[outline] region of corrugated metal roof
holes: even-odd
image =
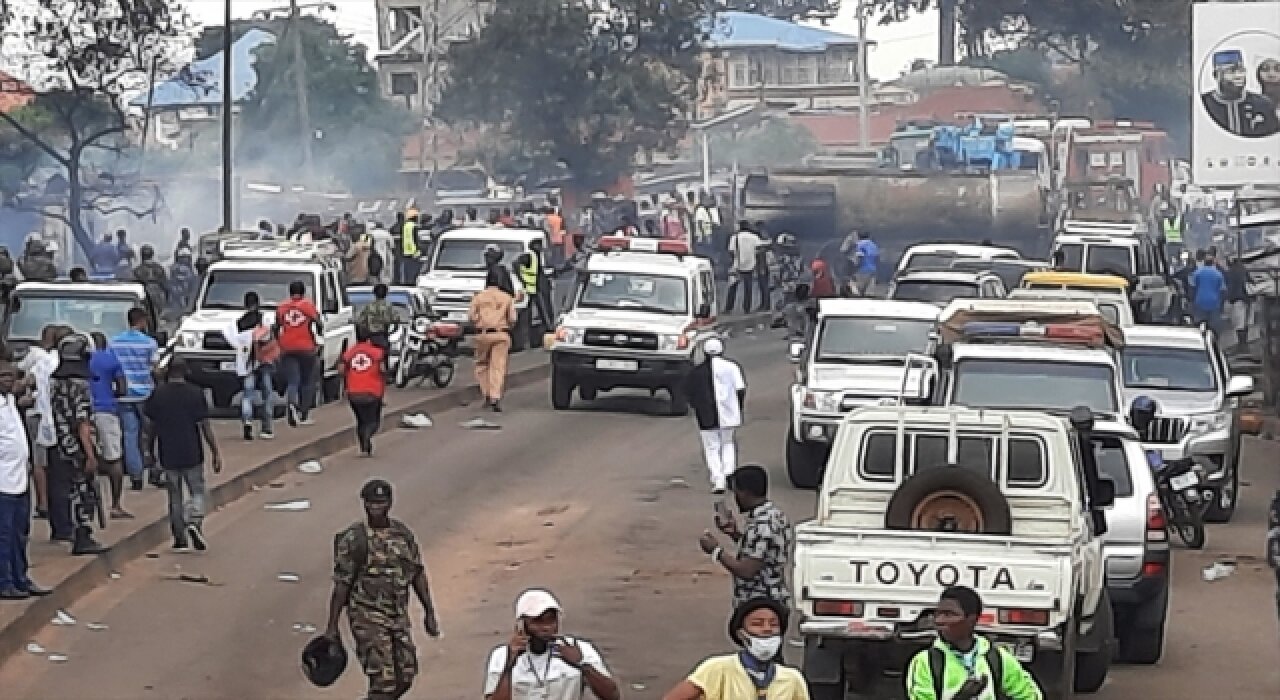
[[[774,48],[785,51],[802,52],[822,52],[834,45],[857,45],[857,37],[751,13],[730,11],[717,13],[716,20],[710,23],[710,37],[708,43],[712,48],[730,49],[737,48]]]
[[[223,71],[223,52],[219,51],[208,58],[191,63],[176,76],[154,87],[152,104],[153,108],[162,109],[196,106],[218,106],[222,101]],[[255,67],[254,51],[262,45],[276,42],[275,36],[269,32],[258,29],[251,29],[232,45],[232,101],[243,102],[257,85],[258,77]],[[130,101],[131,106],[147,107],[149,96],[145,93]]]

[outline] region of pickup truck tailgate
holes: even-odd
[[[805,617],[814,617],[814,600],[851,601],[863,604],[863,619],[890,622],[911,622],[936,605],[941,590],[952,585],[970,586],[982,596],[987,615],[995,616],[1000,609],[1049,610],[1050,627],[1064,620],[1070,606],[1073,574],[1070,547],[1059,542],[1038,542],[1024,538],[962,534],[880,530],[861,532],[803,524],[797,528],[794,581]]]

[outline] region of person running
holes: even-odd
[[[373,453],[373,438],[379,430],[386,386],[387,352],[373,340],[368,327],[357,325],[356,330],[358,343],[343,353],[342,360],[345,385],[349,403],[356,421],[356,433],[361,454],[370,458]]]
[[[738,605],[728,623],[729,638],[743,649],[736,653],[710,657],[697,666],[692,673],[663,696],[663,700],[746,700],[750,698],[766,698],[770,700],[809,700],[809,694],[805,679],[799,670],[781,664],[780,655],[788,612],[782,604],[769,598],[756,598]]]
[[[127,382],[121,362],[109,348],[105,335],[100,332],[93,332],[94,349],[89,362],[90,378],[89,382],[92,399],[93,417],[98,443],[98,448],[110,486],[111,508],[110,515],[111,519],[132,519],[133,515],[123,509],[121,503],[123,487],[123,434],[118,413],[119,407],[118,397],[127,392]]]
[[[222,461],[209,419],[207,404],[202,389],[187,381],[187,365],[181,357],[173,357],[168,365],[165,383],[159,386],[145,404],[145,414],[148,419],[145,443],[149,462],[165,469],[169,519],[174,551],[188,551],[189,543],[202,552],[208,548],[202,526],[206,505],[206,494],[204,468],[205,458],[202,441],[208,445],[215,475],[222,471]],[[183,495],[184,484],[189,498],[184,502]]]
[[[474,358],[475,376],[486,405],[496,412],[502,411],[500,407],[512,338],[511,334],[516,322],[517,314],[512,295],[501,287],[505,274],[501,269],[491,268],[487,276],[485,289],[473,296],[469,307],[469,318],[476,328]]]
[[[611,676],[599,651],[588,640],[562,635],[560,629],[562,606],[549,591],[531,588],[520,595],[515,604],[515,628],[510,641],[493,649],[488,657],[483,695],[486,700],[579,700],[587,687],[598,700],[618,700],[621,696],[617,682]]]
[[[290,426],[311,425],[310,411],[313,406],[317,368],[317,337],[324,333],[319,314],[313,302],[306,297],[306,287],[304,281],[296,280],[289,284],[289,298],[278,305],[276,315],[276,332],[282,354],[282,369],[286,378],[287,419]]]
[[[938,636],[930,647],[917,653],[908,666],[906,685],[908,700],[981,700],[998,697],[1014,700],[1041,700],[1043,696],[1034,679],[1011,652],[998,647],[974,631],[984,605],[976,592],[964,586],[953,586],[944,590],[933,615]]]
[[[255,403],[261,403],[261,425],[259,436],[263,439],[274,439],[273,418],[275,394],[273,374],[281,354],[278,340],[266,325],[260,309],[260,297],[255,291],[245,292],[243,300],[246,311],[223,332],[236,354],[236,372],[242,383],[241,414],[243,437],[247,442],[254,438],[252,422],[254,417]]]
[[[324,636],[335,642],[340,640],[339,623],[342,611],[346,610],[358,660],[368,679],[368,700],[392,700],[403,697],[410,689],[418,671],[418,664],[409,624],[409,589],[413,590],[424,609],[425,629],[430,638],[439,638],[440,630],[416,539],[407,526],[389,516],[392,503],[392,486],[384,480],[374,479],[367,482],[360,492],[366,519],[351,525],[335,537],[333,586]]]
[[[724,347],[721,339],[713,337],[704,342],[703,349],[706,358],[704,362],[695,366],[686,379],[685,391],[695,412],[713,492],[718,495],[725,491],[727,478],[734,472],[736,464],[735,430],[742,424],[747,386],[740,367],[733,361],[723,358]]]

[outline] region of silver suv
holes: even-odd
[[[1233,516],[1238,499],[1241,428],[1236,412],[1240,398],[1254,392],[1253,378],[1246,376],[1234,376],[1211,331],[1188,327],[1152,326],[1141,325],[1124,329],[1125,347],[1120,351],[1126,408],[1139,396],[1149,396],[1157,405],[1157,416],[1142,437],[1145,447],[1160,452],[1165,460],[1191,457],[1205,468],[1214,497],[1205,515],[1207,522],[1226,522]]]

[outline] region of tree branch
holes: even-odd
[[[62,166],[67,168],[71,167],[70,161],[53,147],[19,122],[6,112],[0,111],[0,119],[9,125],[25,138],[31,142],[47,154]]]
[[[39,207],[22,204],[16,204],[12,207],[13,211],[37,214],[47,218],[53,219],[69,226],[71,225],[70,219],[65,215]]]

